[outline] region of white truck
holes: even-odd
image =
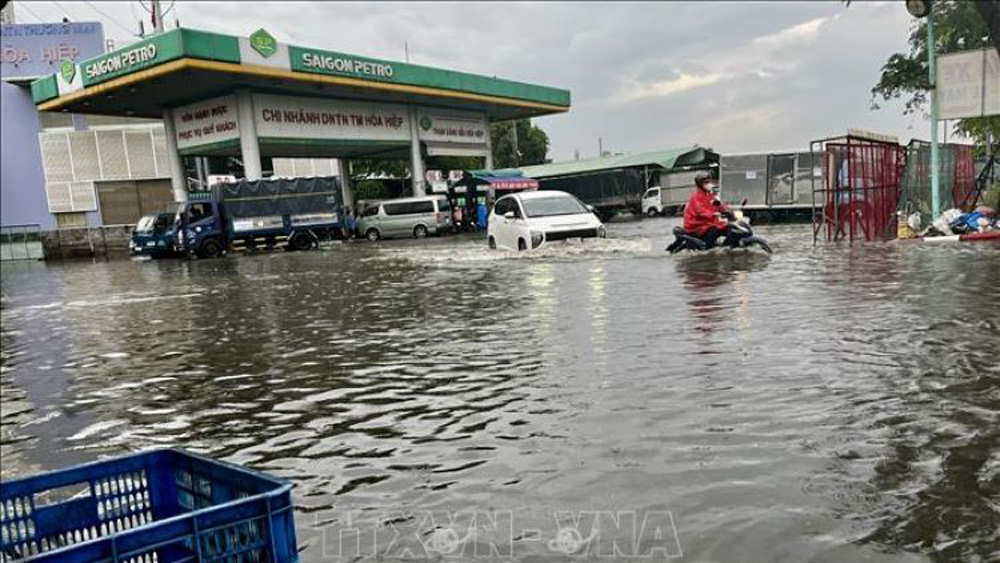
[[[688,199],[694,186],[694,176],[699,170],[688,170],[668,173],[659,174],[660,185],[651,187],[644,192],[641,201],[642,213],[649,217],[668,215],[674,215],[682,210]]]

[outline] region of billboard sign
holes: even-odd
[[[224,143],[239,139],[239,126],[237,117],[236,100],[235,95],[229,95],[203,101],[173,110],[178,149],[185,150],[196,148],[212,148]]]
[[[307,140],[339,140],[401,142],[408,142],[411,137],[407,110],[405,106],[342,100],[292,97],[267,94],[253,94],[253,102],[258,136],[263,138]]]
[[[937,81],[939,119],[957,119],[995,115],[1000,114],[1000,56],[994,48],[943,55],[937,58]]]
[[[0,77],[6,80],[28,80],[40,77],[64,72],[64,62],[69,61],[74,63],[103,54],[105,45],[102,25],[98,22],[73,22],[69,23],[35,24],[7,24],[0,26],[0,37],[2,44],[0,51]],[[66,82],[73,82],[73,76]]]

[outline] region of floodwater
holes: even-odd
[[[661,219],[610,225],[609,240],[558,247],[532,257],[487,252],[482,241],[464,238],[341,246],[316,252],[235,257],[212,261],[113,262],[2,265],[2,473],[7,478],[150,447],[179,446],[283,476],[293,481],[302,561],[414,560],[776,562],[1000,562],[1000,244],[901,244],[813,247],[808,226],[761,227],[776,253],[669,256],[662,251],[673,221]]]

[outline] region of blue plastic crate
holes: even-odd
[[[162,449],[96,462],[2,483],[0,487],[0,562],[23,561],[54,563],[136,563],[217,562],[290,563],[298,561],[290,483],[258,472],[175,449]]]

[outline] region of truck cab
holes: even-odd
[[[133,256],[147,256],[155,258],[171,256],[175,251],[175,237],[176,231],[175,214],[165,212],[143,216],[138,222],[133,230],[129,247],[129,253]]]
[[[641,201],[641,207],[644,214],[650,217],[661,216],[664,212],[663,204],[661,198],[661,186],[654,186],[646,190],[643,195]]]
[[[221,256],[228,246],[229,230],[221,204],[214,200],[189,201],[181,205],[177,213],[177,221],[176,248],[178,252],[188,255],[194,254],[204,258],[213,258]]]

